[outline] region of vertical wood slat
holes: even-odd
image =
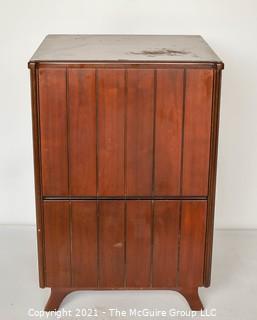
[[[44,225],[45,247],[45,268],[46,286],[51,287],[67,287],[71,286],[70,243],[70,229],[69,206],[69,201],[46,201],[44,204]]]
[[[208,178],[209,164],[210,142],[211,121],[212,99],[213,77],[213,70],[207,69],[190,69],[186,71],[186,86],[184,131],[183,170],[182,195],[199,195],[206,196],[208,193]]]
[[[150,287],[151,283],[151,260],[152,244],[151,242],[152,236],[151,232],[152,228],[152,201],[127,201],[127,206],[126,233],[127,237],[126,242],[126,286],[134,288],[139,287]]]
[[[69,171],[70,191],[71,195],[96,195],[96,106],[95,69],[86,69],[70,68],[68,71],[68,97],[69,119]]]
[[[127,132],[126,151],[126,195],[150,195],[152,190],[153,150],[153,133],[154,111],[154,70],[148,69],[142,70],[132,69],[128,69],[127,74],[127,113],[126,117],[127,121],[126,128]]]
[[[158,69],[157,72],[156,108],[155,159],[155,178],[154,195],[180,195],[180,183],[181,159],[182,147],[181,149],[182,133],[183,105],[183,69],[168,69],[164,70]]]
[[[98,74],[98,124],[98,195],[124,195],[124,139],[125,135],[124,130],[125,94],[125,69],[99,69]]]
[[[179,267],[179,287],[195,287],[203,285],[204,252],[205,244],[206,218],[207,201],[182,201],[181,224],[181,237],[180,244]]]
[[[97,287],[97,224],[96,201],[76,201],[71,203],[71,213],[72,235],[72,251],[72,285],[76,287]]]
[[[42,170],[42,187],[44,195],[68,195],[68,161],[67,138],[67,126],[66,93],[66,68],[51,68],[47,69],[39,69],[39,98],[40,120],[41,144]]]
[[[124,201],[117,201],[103,201],[99,202],[98,213],[99,211],[99,287],[106,288],[121,288],[124,284],[124,273],[125,269],[124,256],[124,242],[125,214],[124,216],[125,210]]]
[[[177,274],[178,252],[179,228],[179,215],[180,201],[155,201],[154,210],[154,227],[153,231],[154,235],[153,250],[153,287],[166,288],[171,287],[176,287]]]

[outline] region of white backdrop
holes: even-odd
[[[218,171],[216,215],[216,228],[257,228],[257,43],[256,39],[257,25],[257,2],[253,0],[194,0],[155,0],[73,0],[42,0],[6,1],[0,0],[0,41],[1,45],[0,56],[0,180],[0,224],[35,224],[32,148],[29,76],[27,64],[30,57],[45,35],[49,33],[72,33],[171,34],[201,34],[226,63],[223,78]]]

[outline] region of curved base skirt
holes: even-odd
[[[57,311],[59,308],[63,300],[68,294],[72,292],[81,290],[85,290],[86,289],[76,288],[51,288],[51,293],[48,301],[45,307],[45,311]],[[171,289],[178,292],[185,298],[189,305],[191,309],[195,311],[199,311],[204,309],[200,298],[198,292],[198,287],[193,287],[195,288],[177,288]]]

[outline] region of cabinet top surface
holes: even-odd
[[[30,62],[74,62],[78,61],[83,62],[99,62],[103,61],[118,62],[134,62],[138,61],[155,62],[205,62],[222,63],[220,59],[204,40],[201,36],[195,35],[47,35],[32,57]]]

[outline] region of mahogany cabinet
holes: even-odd
[[[218,130],[221,74],[224,65],[200,36],[188,36],[48,35],[29,62],[31,77],[37,226],[40,287],[50,287],[52,292],[45,310],[57,309],[65,295],[75,290],[106,289],[171,289],[180,292],[188,301],[192,309],[198,310],[202,308],[198,293],[198,287],[210,285]]]

